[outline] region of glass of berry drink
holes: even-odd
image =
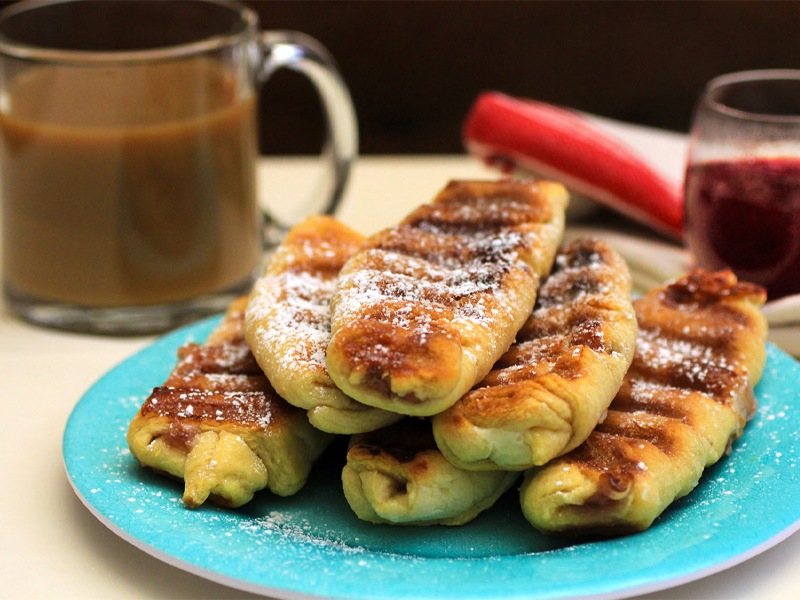
[[[690,149],[685,181],[685,213],[687,242],[698,266],[713,270],[730,268],[743,280],[759,284],[766,288],[770,300],[800,292],[800,70],[759,70],[724,75],[709,82],[703,92],[696,110],[690,138]]]

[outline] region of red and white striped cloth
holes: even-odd
[[[485,92],[478,97],[466,118],[463,129],[464,143],[471,154],[507,172],[520,168],[540,176],[561,181],[574,193],[602,204],[675,239],[681,240],[683,232],[683,211],[682,174],[677,180],[666,177],[634,149],[583,114],[536,101],[515,98],[496,92]]]

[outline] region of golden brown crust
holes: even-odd
[[[765,360],[766,322],[759,310],[765,299],[763,290],[750,284],[740,283],[729,272],[709,273],[697,270],[671,284],[653,291],[634,302],[640,329],[633,363],[618,394],[603,421],[585,443],[572,452],[527,475],[521,496],[524,513],[534,526],[545,532],[572,534],[596,533],[613,535],[646,529],[671,502],[693,490],[704,468],[720,459],[731,442],[740,436],[747,419],[755,411],[754,385],[759,381]]]
[[[434,418],[434,431],[438,444],[447,458],[462,468],[523,470],[541,464],[572,449],[585,440],[614,397],[633,356],[636,324],[630,299],[631,283],[627,268],[618,254],[600,240],[588,238],[573,241],[558,252],[552,272],[542,285],[536,308],[519,333],[515,342],[485,378],[451,408]]]
[[[533,307],[539,278],[549,270],[563,230],[563,216],[568,197],[561,184],[507,181],[497,182],[451,182],[432,203],[416,210],[398,226],[374,235],[342,270],[332,304],[332,338],[326,355],[331,376],[339,387],[362,403],[404,414],[426,416],[443,411],[486,374],[495,360],[506,350]]]
[[[190,507],[197,507],[209,497],[220,504],[236,507],[249,501],[255,492],[266,487],[280,495],[292,494],[302,487],[313,462],[332,438],[311,428],[303,411],[289,405],[277,395],[246,346],[242,330],[245,297],[232,303],[224,319],[204,344],[188,344],[179,349],[177,364],[163,386],[156,387],[132,420],[128,433],[128,443],[133,454],[143,465],[185,480],[184,503]]]
[[[205,343],[206,346],[223,345],[228,345],[239,348],[244,340],[244,333],[243,329],[244,315],[248,300],[247,296],[242,296],[233,300],[227,308],[223,319],[213,331],[209,335]]]
[[[220,426],[250,428],[254,430],[265,431],[281,426],[281,422],[290,416],[284,404],[275,400],[275,393],[268,386],[257,390],[241,390],[231,391],[229,385],[227,390],[212,390],[200,388],[178,388],[163,386],[156,387],[139,410],[142,417],[163,417],[194,422],[209,422]]]
[[[351,507],[360,518],[371,522],[401,525],[458,525],[468,522],[495,502],[518,478],[518,474],[498,471],[470,472],[457,468],[446,460],[436,447],[428,420],[410,418],[377,431],[353,436],[342,475],[345,495]]]
[[[261,367],[279,394],[291,404],[307,410],[310,423],[326,432],[349,434],[373,430],[397,421],[402,417],[357,402],[338,389],[329,376],[325,356],[330,337],[330,320],[329,307],[338,273],[347,260],[358,250],[364,237],[330,217],[317,216],[309,218],[292,229],[273,256],[263,276],[255,284],[247,305],[244,328],[247,341]]]

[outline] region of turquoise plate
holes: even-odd
[[[540,536],[522,517],[515,488],[471,523],[461,527],[388,527],[358,521],[344,499],[339,478],[345,449],[343,439],[315,467],[307,486],[293,498],[281,498],[264,491],[241,510],[227,510],[208,504],[195,511],[183,508],[181,484],[141,468],[128,450],[124,437],[130,420],[153,387],[163,382],[174,364],[176,348],[186,341],[202,341],[217,322],[214,318],[172,333],[115,367],[88,391],[76,406],[66,426],[63,449],[67,473],[79,497],[102,522],[131,543],[170,564],[229,586],[278,598],[314,597],[360,599],[475,599],[621,597],[667,588],[728,568],[778,543],[800,526],[800,474],[796,468],[800,418],[796,403],[800,385],[800,364],[770,345],[765,373],[756,391],[761,408],[730,456],[707,471],[697,490],[671,507],[648,531],[612,540],[564,541]]]

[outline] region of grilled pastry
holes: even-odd
[[[309,218],[292,229],[273,256],[263,276],[256,282],[250,295],[245,318],[245,337],[257,361],[280,396],[293,405],[307,410],[310,422],[317,428],[331,433],[350,434],[374,430],[399,420],[402,416],[356,402],[338,389],[329,376],[324,356],[330,339],[330,302],[337,276],[344,263],[355,253],[365,238],[330,217],[318,216]]]
[[[551,275],[542,283],[536,308],[519,333],[515,343],[481,382],[446,411],[433,418],[433,429],[437,444],[445,456],[457,466],[470,470],[493,469],[522,470],[544,463],[575,448],[587,438],[612,401],[632,360],[636,335],[636,321],[630,298],[631,279],[625,262],[601,240],[577,239],[559,251]]]
[[[716,462],[742,433],[746,420],[755,413],[756,403],[753,390],[761,375],[765,361],[766,322],[759,309],[765,300],[765,290],[752,284],[738,283],[731,272],[709,273],[696,270],[684,278],[653,291],[634,302],[640,329],[632,365],[605,419],[579,448],[539,469],[532,469],[527,475],[520,494],[524,515],[536,528],[548,533],[617,535],[646,529],[674,500],[689,493],[696,486],[704,468]]]
[[[378,431],[353,436],[347,456],[347,463],[342,472],[343,487],[348,502],[359,518],[370,522],[406,525],[461,525],[473,519],[482,511],[490,507],[518,478],[520,474],[504,471],[469,472],[455,467],[444,458],[436,447],[428,420],[408,419]]]
[[[127,437],[131,452],[142,465],[185,480],[183,501],[189,507],[197,507],[210,496],[217,503],[236,508],[251,500],[255,492],[266,487],[281,496],[293,495],[304,485],[313,462],[334,437],[310,426],[304,411],[289,405],[275,393],[245,344],[242,332],[243,315],[246,297],[232,303],[224,319],[205,344],[187,344],[179,349],[177,365],[163,386],[155,388],[132,420]]]
[[[346,393],[364,404],[407,415],[430,416],[445,410],[486,375],[495,361],[506,351],[533,308],[540,277],[549,271],[563,232],[564,210],[569,198],[564,187],[557,183],[504,181],[496,182],[450,182],[431,204],[416,209],[400,225],[375,234],[342,269],[332,303],[332,337],[327,352],[327,366],[334,383]]]

